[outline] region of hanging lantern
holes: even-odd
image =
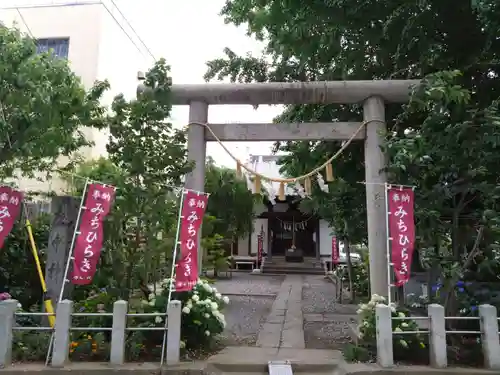
[[[333,168],[331,163],[328,163],[325,168],[326,176],[326,181],[329,182],[333,182],[334,180],[333,172]]]
[[[282,182],[281,181],[279,188],[279,199],[280,201],[284,201],[286,200],[285,191],[285,184]]]

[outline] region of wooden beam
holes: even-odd
[[[371,80],[369,81],[334,81],[285,83],[281,82],[261,83],[218,83],[196,84],[174,84],[171,88],[173,105],[187,105],[193,101],[201,101],[210,105],[215,104],[246,104],[250,105],[267,104],[313,104],[317,103],[328,104],[336,103],[347,104],[360,103],[372,96],[381,96],[385,102],[393,102],[402,103],[407,102],[412,88],[421,82],[417,80]],[[139,84],[138,93],[146,90],[143,84]]]
[[[284,141],[295,140],[348,140],[356,131],[361,126],[361,122],[345,122],[323,123],[271,123],[209,124],[210,128],[221,141],[275,141],[280,140]],[[214,141],[215,137],[205,128],[205,139],[208,141]],[[366,130],[362,129],[355,137],[355,139],[364,139]]]

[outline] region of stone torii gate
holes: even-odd
[[[189,122],[207,123],[221,141],[334,140],[348,140],[362,124],[357,122],[303,123],[286,124],[282,123],[215,124],[208,121],[208,105],[216,105],[307,104],[363,104],[365,131],[358,133],[356,139],[365,139],[365,171],[367,210],[368,239],[371,293],[387,296],[388,288],[386,222],[386,207],[384,185],[386,178],[385,172],[386,158],[380,148],[386,128],[385,121],[385,103],[404,103],[408,101],[410,91],[412,87],[420,83],[416,80],[379,80],[377,81],[339,81],[296,83],[206,84],[172,85],[173,105],[190,105]],[[186,187],[195,190],[204,191],[206,142],[215,140],[203,125],[190,124],[188,131],[188,158],[195,162],[195,169],[187,176]],[[143,90],[145,86],[139,86],[138,93]]]

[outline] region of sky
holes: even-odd
[[[264,46],[246,35],[246,28],[225,24],[219,13],[226,0],[143,0],[139,1],[127,0],[115,0],[115,2],[147,47],[156,58],[164,57],[171,66],[173,82],[181,84],[204,83],[203,76],[206,71],[206,62],[222,56],[224,47],[228,47],[239,54],[251,53],[258,56]],[[269,122],[282,111],[282,106],[261,106],[256,110],[251,106],[241,106],[209,106],[209,122],[218,123],[262,123]],[[270,154],[272,142],[227,142],[226,146],[241,160],[246,160],[249,154]],[[215,159],[217,164],[231,167],[235,166],[220,145],[210,141],[207,146],[207,154]],[[171,121],[176,126],[186,126],[188,119],[188,106],[178,106],[173,109]],[[51,3],[51,0],[1,0],[2,6],[16,6]],[[52,0],[53,3],[69,2],[69,0]],[[102,0],[111,7],[110,0]],[[131,45],[122,48],[129,50]],[[134,37],[136,44],[141,44]],[[83,2],[88,0],[71,0]],[[143,53],[147,54],[142,45]],[[121,46],[114,46],[119,50]]]

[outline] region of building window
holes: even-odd
[[[69,38],[47,38],[45,39],[39,39],[36,41],[37,49],[37,53],[44,53],[52,50],[56,57],[67,59],[69,52]]]

